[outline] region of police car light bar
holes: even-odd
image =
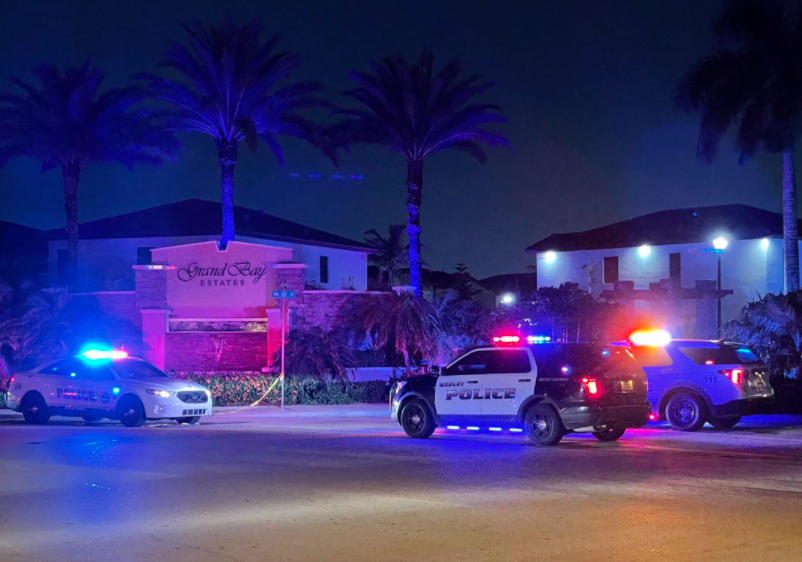
[[[499,344],[516,344],[520,343],[521,339],[520,335],[501,335],[493,337],[493,342]]]
[[[527,336],[527,342],[530,344],[538,344],[547,343],[551,342],[551,337],[547,336],[537,335],[535,336]]]
[[[669,332],[659,329],[651,329],[649,330],[635,330],[629,337],[629,341],[635,346],[642,346],[663,347],[669,344],[672,338]]]
[[[91,349],[84,351],[81,355],[85,358],[91,360],[113,360],[128,358],[128,353],[122,350],[106,350]]]

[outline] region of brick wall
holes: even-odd
[[[335,327],[347,327],[362,328],[364,324],[364,311],[377,299],[386,298],[390,293],[378,292],[350,291],[305,291],[303,305],[299,314],[310,324],[321,327],[325,330],[330,330]]]
[[[136,304],[139,309],[146,308],[167,308],[167,270],[136,269],[135,274],[136,296]]]
[[[187,371],[260,371],[266,364],[266,336],[265,332],[213,333],[173,333],[166,333],[165,352],[165,366],[166,370]]]

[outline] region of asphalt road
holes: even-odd
[[[116,425],[58,421],[44,427],[29,427],[15,421],[0,421],[0,561],[39,561],[191,562],[222,561],[549,561],[796,561],[802,551],[802,418],[759,418],[726,433],[710,429],[694,434],[680,434],[658,426],[630,432],[618,443],[599,443],[587,437],[568,437],[556,448],[536,448],[518,436],[438,434],[426,441],[408,439],[387,418],[304,417],[261,417],[242,413],[214,418],[199,426],[154,425],[128,430]]]

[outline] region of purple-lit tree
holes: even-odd
[[[301,62],[299,56],[277,51],[278,35],[263,41],[261,27],[256,21],[241,27],[228,20],[219,26],[185,25],[185,44],[172,43],[168,48],[160,65],[166,69],[165,75],[139,74],[147,84],[152,96],[166,105],[165,115],[172,130],[198,132],[214,138],[221,168],[222,245],[235,239],[235,231],[233,207],[234,175],[239,145],[244,142],[254,150],[261,139],[269,146],[279,162],[283,164],[283,155],[278,139],[283,136],[302,138],[325,150],[326,145],[320,128],[302,115],[305,109],[328,106],[317,94],[323,90],[322,84],[307,82],[292,82],[290,78]],[[330,157],[335,155],[327,150]]]
[[[782,154],[784,243],[787,291],[797,291],[800,283],[796,186],[794,160],[795,143],[802,126],[802,13],[788,11],[781,0],[729,0],[715,26],[718,47],[713,53],[703,58],[688,70],[678,86],[676,101],[682,108],[702,114],[697,149],[700,156],[710,161],[714,159],[722,136],[732,125],[737,127],[736,141],[742,162],[750,158],[759,150]]]
[[[470,103],[493,85],[475,76],[463,77],[460,62],[454,60],[436,71],[432,54],[425,51],[417,61],[411,64],[398,54],[372,63],[370,72],[353,72],[349,75],[359,86],[344,93],[361,104],[361,108],[339,110],[349,118],[332,128],[332,135],[345,143],[368,143],[379,144],[403,155],[407,162],[407,229],[409,245],[408,257],[411,283],[417,296],[421,296],[421,232],[420,217],[424,159],[433,152],[449,149],[464,151],[481,162],[487,161],[483,145],[509,145],[505,137],[485,129],[484,125],[506,121],[497,105]]]
[[[67,244],[70,261],[69,283],[74,285],[79,268],[78,188],[83,166],[89,162],[118,162],[130,167],[139,162],[158,164],[164,157],[172,155],[178,147],[178,142],[173,135],[162,128],[157,119],[138,105],[142,98],[141,89],[130,87],[101,91],[104,75],[86,63],[79,67],[67,67],[61,70],[52,65],[41,65],[33,70],[38,84],[30,84],[18,79],[11,79],[23,92],[0,96],[0,166],[13,157],[26,156],[41,160],[43,172],[58,167],[62,172],[65,201]]]

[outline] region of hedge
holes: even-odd
[[[285,404],[312,405],[362,403],[378,403],[388,401],[389,385],[384,381],[346,382],[333,381],[329,382],[313,377],[286,377],[285,382]],[[215,406],[234,406],[251,404],[260,398],[275,380],[275,376],[245,373],[178,373],[174,376],[201,384],[212,392]],[[279,403],[281,396],[279,382],[271,391],[262,403]]]

